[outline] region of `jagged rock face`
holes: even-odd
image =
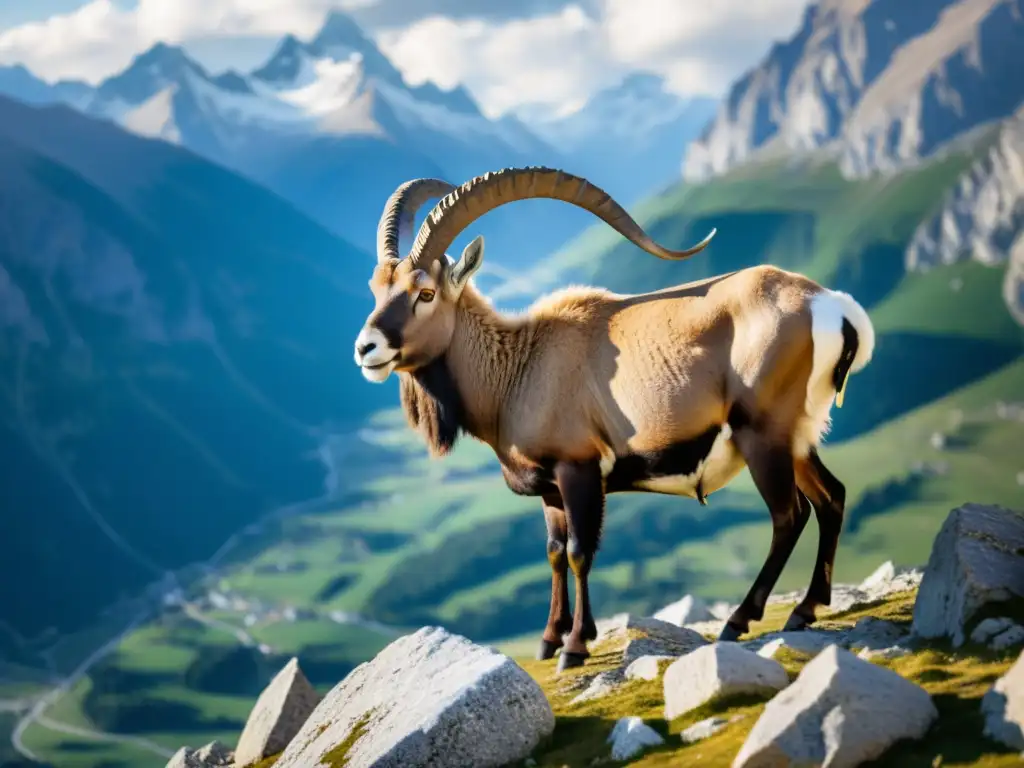
[[[939,211],[919,225],[906,252],[907,270],[925,271],[931,267],[973,259],[988,265],[1007,263],[1003,294],[1004,301],[1017,322],[1024,325],[1024,192],[1024,105],[1012,117],[1003,123],[986,155],[978,160],[960,178]]]
[[[952,511],[936,537],[914,607],[912,633],[923,638],[950,637],[955,647],[963,644],[968,623],[983,606],[1010,601],[1024,601],[1024,515],[1002,507],[967,504]]]
[[[827,765],[833,768],[851,768],[877,757],[898,740],[922,738],[938,714],[928,692],[892,671],[863,660],[836,646],[830,646],[808,663],[793,683],[768,703],[733,763],[734,768],[787,765]]]
[[[1024,106],[1002,125],[988,153],[963,174],[938,212],[918,226],[906,253],[906,267],[912,270],[922,270],[941,264],[951,264],[971,258],[986,264],[998,264],[1006,261],[1018,234],[1024,227]]]
[[[499,766],[526,758],[539,741],[554,730],[554,714],[541,688],[520,666],[502,654],[436,627],[427,627],[394,641],[371,661],[362,664],[325,696],[277,762],[275,768],[301,768],[334,763],[379,768],[386,766],[449,768],[457,766]]]
[[[694,182],[725,171],[772,144],[800,151],[837,143],[843,172],[852,176],[898,167],[926,156],[966,130],[1012,113],[1024,97],[1024,81],[1010,74],[1024,66],[1024,48],[1018,44],[1024,29],[1024,5],[1021,0],[939,0],[911,3],[894,0],[823,0],[809,7],[794,38],[774,46],[763,62],[735,84],[703,137],[691,146],[683,166],[683,177]]]

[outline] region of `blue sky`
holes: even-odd
[[[430,79],[444,88],[463,83],[489,114],[496,115],[530,105],[546,105],[566,112],[599,89],[612,85],[631,72],[648,71],[663,76],[670,90],[689,95],[722,95],[732,81],[761,58],[773,42],[793,35],[807,0],[419,0],[0,0],[0,65],[21,63],[45,79],[73,78],[95,83],[125,68],[134,56],[158,42],[180,44],[215,71],[232,66],[246,71],[260,61],[284,33],[312,37],[330,9],[341,9],[353,16],[413,85]]]

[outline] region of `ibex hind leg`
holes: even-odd
[[[548,619],[537,653],[537,659],[544,660],[552,658],[563,645],[563,636],[572,630],[573,617],[569,607],[568,582],[569,565],[567,548],[568,538],[568,530],[564,506],[560,495],[543,496],[543,507],[547,532],[547,555],[552,571],[552,585]]]
[[[816,619],[816,607],[830,605],[833,567],[843,522],[845,505],[845,487],[823,464],[816,450],[812,449],[806,459],[799,460],[796,465],[796,480],[800,491],[807,496],[814,508],[819,530],[818,549],[812,579],[804,600],[794,609],[785,626],[786,630],[797,630],[813,624]]]
[[[771,442],[748,426],[734,434],[734,442],[746,462],[755,485],[768,506],[772,521],[772,539],[768,555],[752,586],[744,599],[728,620],[719,637],[723,641],[735,641],[749,630],[750,622],[762,620],[768,598],[787,562],[810,515],[810,504],[797,489],[793,456],[789,445]]]
[[[568,564],[574,575],[576,600],[572,626],[559,659],[559,670],[583,665],[589,654],[587,642],[596,638],[597,631],[590,604],[589,587],[589,576],[600,541],[604,514],[604,491],[599,463],[594,461],[580,463],[562,462],[555,467],[555,477],[564,505],[568,536],[567,548]]]

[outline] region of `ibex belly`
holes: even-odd
[[[698,437],[671,445],[662,450],[616,457],[613,465],[610,461],[602,462],[602,469],[606,471],[606,488],[607,492],[632,491],[643,491],[698,498],[705,496],[725,486],[744,468],[744,462],[731,441],[731,429],[727,424],[720,427],[714,426]]]

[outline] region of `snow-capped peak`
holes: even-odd
[[[207,81],[210,77],[199,64],[190,58],[182,48],[158,42],[150,49],[136,56],[123,72],[104,81],[97,90],[97,100],[102,101],[117,101],[132,105],[137,105],[147,101],[155,95],[170,86],[179,84],[190,74]]]
[[[327,15],[319,32],[311,42],[311,46],[325,51],[332,47],[342,47],[354,50],[360,50],[367,46],[373,46],[373,43],[368,40],[359,26],[346,14],[336,11],[331,11]]]

